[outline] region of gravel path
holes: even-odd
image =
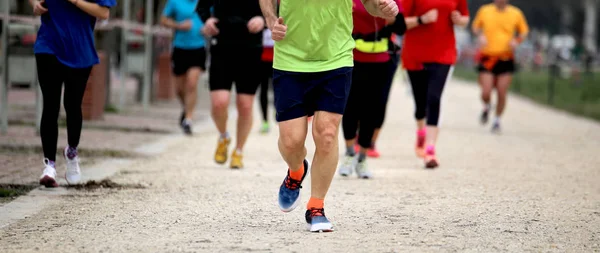
[[[286,215],[276,207],[276,192],[285,172],[285,166],[276,149],[276,133],[264,136],[252,133],[246,153],[246,169],[234,172],[214,164],[212,158],[216,135],[212,130],[176,144],[161,156],[146,159],[126,168],[111,180],[119,183],[146,185],[146,189],[122,188],[101,189],[90,191],[70,189],[68,195],[54,197],[52,205],[39,213],[0,230],[0,248],[2,252],[56,251],[87,252],[320,252],[511,251],[600,252],[600,124],[542,107],[514,96],[510,98],[502,136],[490,134],[489,127],[482,128],[477,121],[480,108],[476,86],[453,80],[446,89],[443,111],[442,128],[438,151],[442,167],[434,171],[423,170],[421,161],[413,155],[414,127],[412,116],[413,104],[403,84],[394,85],[388,118],[379,145],[384,157],[369,162],[376,178],[369,181],[336,177],[326,203],[327,213],[338,231],[327,234],[312,234],[305,231],[303,207]],[[302,198],[306,204],[310,187],[307,183]],[[309,138],[309,151],[315,150]]]

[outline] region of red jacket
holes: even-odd
[[[451,12],[457,10],[464,16],[469,15],[466,0],[403,0],[403,6],[406,17],[411,17],[424,15],[428,11],[432,9],[438,9],[438,18],[437,22],[429,24],[421,25],[407,31],[404,37],[404,43],[402,53],[402,60],[404,67],[408,70],[421,70],[424,63],[436,63],[452,65],[455,64],[457,56],[456,44],[454,32],[454,26],[451,20]]]

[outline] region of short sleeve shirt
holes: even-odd
[[[183,22],[187,20],[191,20],[192,26],[189,31],[183,31],[179,30],[175,31],[173,43],[173,47],[183,49],[198,49],[205,46],[205,40],[201,32],[203,25],[203,23],[196,11],[196,7],[198,0],[168,0],[163,11],[163,16],[173,19],[176,22]]]
[[[295,72],[319,72],[331,70],[343,67],[353,67],[353,51],[355,43],[352,37],[353,24],[352,15],[352,0],[281,0],[279,13],[287,27],[286,37],[281,41],[275,43],[274,68],[280,70]]]
[[[96,18],[86,13],[68,1],[64,0],[45,0],[48,12],[41,16],[41,24],[34,47],[35,54],[53,54],[63,64],[72,68],[87,68],[99,63],[94,42],[94,29],[96,22]],[[87,0],[85,1],[96,3],[101,6],[108,7],[112,7],[116,5],[116,0]]]

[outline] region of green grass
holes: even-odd
[[[525,96],[539,103],[547,105],[570,112],[574,114],[591,118],[600,121],[600,82],[594,82],[593,76],[577,78],[563,79],[556,77],[554,84],[554,95],[551,101],[549,99],[549,75],[547,70],[543,70],[539,72],[516,72],[511,91],[518,94]],[[455,68],[455,76],[466,80],[477,81],[477,74],[473,69],[461,66]]]
[[[4,203],[10,201],[15,198],[21,195],[24,195],[28,193],[37,187],[36,185],[18,185],[4,184],[0,184],[0,203]]]

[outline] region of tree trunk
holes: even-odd
[[[573,16],[572,6],[568,3],[562,2],[561,0],[560,9],[560,33],[563,34],[571,34],[572,32],[572,26],[574,17]]]
[[[584,22],[584,30],[582,38],[584,47],[587,53],[595,54],[597,50],[596,40],[597,36],[597,8],[598,0],[584,0],[583,4],[584,4],[585,19]]]

